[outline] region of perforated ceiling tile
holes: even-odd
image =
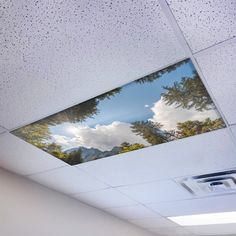
[[[198,51],[213,45],[230,38],[236,36],[236,29],[235,25],[236,19],[236,5],[235,0],[207,0],[193,0],[189,1],[177,0],[168,0],[171,9],[182,31],[190,46],[194,52]]]
[[[90,162],[80,164],[75,166],[90,173],[112,186],[117,186],[141,183],[174,177],[189,175],[210,173],[219,170],[231,168],[236,165],[236,161],[235,157],[236,149],[232,140],[226,129],[222,129],[217,131],[183,139],[176,141],[131,152],[122,154],[118,156],[110,157]]]
[[[62,161],[58,160],[45,152],[39,149],[8,133],[0,134],[0,167],[7,169],[18,174],[27,175],[44,171],[64,166],[67,165]]]
[[[123,194],[114,189],[104,189],[106,190],[102,190],[85,193],[80,194],[73,196],[79,200],[92,205],[93,206],[103,209],[115,207],[130,206],[137,204],[137,202],[129,198]]]
[[[236,124],[236,102],[235,98],[236,90],[236,82],[235,78],[236,70],[236,38],[217,46],[207,50],[202,51],[202,52],[195,55],[198,63],[204,75],[211,90],[226,118],[230,124]]]
[[[174,216],[189,215],[210,213],[225,212],[232,211],[236,211],[236,206],[235,204],[236,200],[236,196],[235,194],[233,195],[229,195],[205,198],[188,200],[182,201],[169,202],[158,204],[147,204],[146,206],[151,209],[164,216]]]
[[[65,166],[67,167],[64,167],[49,171],[42,173],[29,176],[29,178],[39,183],[48,187],[59,191],[68,194],[75,194],[83,192],[87,192],[101,189],[105,189],[110,187],[90,176],[84,172],[79,170],[76,168],[69,166]]]
[[[10,129],[29,123],[95,96],[154,71],[183,58],[185,55],[160,7],[156,1],[89,1],[48,1],[6,0],[1,4],[2,12],[0,27],[2,32],[0,36],[1,43],[0,54],[0,72],[1,76],[0,89],[2,98],[0,102],[0,124]]]

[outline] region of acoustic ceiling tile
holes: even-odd
[[[123,207],[119,207],[106,209],[106,211],[121,218],[126,219],[131,219],[148,218],[160,216],[157,213],[151,210],[140,204],[136,204],[138,205]]]
[[[102,190],[85,193],[80,194],[73,196],[79,200],[96,207],[104,209],[115,207],[130,206],[137,204],[137,202],[133,200],[132,200],[126,196],[114,189],[104,189],[106,190]]]
[[[69,166],[65,166],[67,167],[64,167],[34,175],[29,176],[29,178],[39,183],[48,187],[70,195],[73,194],[84,192],[94,191],[95,190],[108,188],[109,186],[105,185],[104,183],[100,182],[94,178],[93,178],[84,172],[74,167]]]
[[[0,167],[4,168],[10,171],[23,175],[27,175],[44,171],[64,166],[67,164],[57,159],[45,152],[29,144],[9,133],[5,133],[0,135]]]
[[[189,1],[177,0],[169,0],[169,5],[175,17],[177,22],[180,27],[192,50],[195,52],[211,46],[218,43],[233,37],[236,36],[236,29],[235,25],[236,19],[236,5],[234,0],[207,0],[193,0]]]
[[[0,126],[0,134],[1,134],[6,132],[6,129]]]
[[[159,235],[164,236],[193,236],[193,233],[188,232],[188,231],[184,229],[186,228],[180,227],[175,227],[177,228],[173,227],[168,228],[162,227],[164,228],[157,228],[149,229],[149,231],[156,233]]]
[[[185,190],[182,186],[175,183],[174,181],[170,180],[165,180],[163,181],[153,182],[142,184],[131,185],[117,188],[119,191],[125,194],[131,198],[143,204],[148,203],[153,203],[178,200],[191,198],[192,196],[189,192]]]
[[[147,204],[146,206],[151,209],[164,216],[171,216],[192,215],[197,214],[214,213],[221,212],[236,211],[236,194],[231,195],[217,196],[206,198],[194,199],[181,201],[169,202],[158,204]]]
[[[218,170],[231,168],[236,165],[236,161],[235,157],[236,149],[226,129],[219,130],[176,141],[171,142],[167,144],[163,144],[119,155],[77,165],[76,167],[94,175],[94,176],[112,186],[117,186],[141,183],[153,181],[161,179],[172,178],[180,176],[211,173]]]
[[[1,81],[0,85],[1,95],[4,99],[0,103],[0,124],[9,129],[15,128],[32,122],[115,88],[182,59],[186,56],[158,2],[146,0],[140,1],[115,1],[111,3],[104,1],[97,1],[92,4],[88,1],[42,1],[13,0],[3,2],[2,20],[0,24],[1,32],[0,66]]]
[[[177,227],[178,225],[171,221],[165,218],[161,217],[156,217],[158,218],[148,218],[138,219],[128,220],[132,223],[135,224],[144,228],[155,228],[172,227]]]
[[[198,63],[208,84],[210,89],[219,105],[227,120],[231,124],[236,124],[236,102],[235,98],[236,90],[236,82],[235,78],[236,70],[236,38],[220,45],[204,51],[195,55]]]
[[[231,131],[232,129],[233,134],[235,137],[236,140],[236,125],[232,125],[234,126],[231,126]]]

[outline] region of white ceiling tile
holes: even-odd
[[[8,131],[4,128],[0,126],[0,134],[7,132]]]
[[[188,232],[184,227],[175,227],[177,228],[172,227],[170,228],[157,228],[149,229],[149,231],[156,233],[158,233],[158,235],[165,236],[193,236],[193,233]]]
[[[146,203],[154,203],[167,201],[171,201],[183,199],[187,199],[192,197],[192,195],[188,192],[180,185],[176,184],[174,181],[170,180],[166,180],[162,181],[154,182],[144,184],[130,185],[131,186],[118,187],[117,189],[121,192],[125,194],[138,202],[145,204]]]
[[[236,140],[236,125],[233,126],[231,126],[231,131],[232,129],[233,134],[235,137]]]
[[[9,133],[5,133],[0,135],[0,167],[4,168],[16,173],[23,175],[27,175],[44,171],[64,166],[66,165],[64,162],[33,146],[20,139]]]
[[[39,183],[48,187],[59,191],[68,194],[74,194],[84,192],[92,191],[100,189],[104,189],[110,187],[90,176],[84,172],[74,167],[70,166],[65,166],[67,167],[64,167],[34,175],[29,176],[29,178]]]
[[[81,1],[43,1],[14,0],[3,2],[2,20],[0,24],[1,31],[0,66],[1,81],[0,85],[1,95],[4,99],[0,103],[0,124],[9,129],[15,128],[24,124],[30,123],[44,117],[124,84],[177,61],[186,56],[157,1],[144,0],[140,1],[115,1],[111,4],[107,1],[96,1],[91,4],[89,0]]]
[[[137,205],[124,207],[119,207],[106,209],[106,211],[118,217],[125,219],[134,219],[145,218],[158,217],[159,215],[155,212],[149,209],[142,205],[138,204]]]
[[[231,168],[236,166],[236,159],[235,157],[236,149],[226,129],[222,129],[220,130],[203,134],[188,138],[171,142],[167,144],[163,144],[119,155],[77,165],[76,167],[84,170],[102,180],[112,186],[117,186],[133,184],[146,182],[173,177],[183,176],[187,175],[204,174],[219,170]]]
[[[103,190],[84,193],[73,196],[76,198],[86,203],[96,207],[104,209],[108,208],[125,206],[129,206],[137,204],[138,203],[133,200],[132,200],[126,196],[119,192],[114,189],[107,189]]]
[[[219,225],[213,225],[195,226],[191,226],[185,227],[187,230],[195,234],[200,235],[210,235],[208,236],[218,235],[222,236],[223,235],[232,235],[232,236],[236,234],[236,224],[221,224]]]
[[[128,220],[132,223],[135,224],[144,228],[154,228],[171,227],[177,227],[178,225],[171,221],[165,218],[161,217],[156,217],[158,218],[148,218],[138,219]]]
[[[230,38],[236,36],[236,29],[235,25],[236,19],[236,7],[235,0],[207,0],[192,0],[190,1],[174,0],[169,1],[170,7],[182,31],[190,46],[194,52],[198,51],[213,45]]]
[[[197,199],[188,200],[172,202],[168,202],[159,204],[147,204],[147,207],[151,209],[164,216],[175,216],[188,215],[197,214],[212,213],[223,212],[232,211],[236,211],[236,194],[232,195],[216,196],[213,197]]]
[[[210,88],[220,107],[226,118],[230,124],[236,124],[236,102],[235,98],[236,90],[236,81],[235,77],[236,73],[236,39],[234,39],[220,45],[204,51],[195,55],[196,59]]]

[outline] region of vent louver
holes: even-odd
[[[224,194],[236,192],[236,170],[229,170],[231,171],[227,171],[208,174],[190,177],[185,178],[178,181],[181,185],[191,193],[198,196],[211,195]]]

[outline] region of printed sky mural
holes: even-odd
[[[135,150],[207,132],[221,128],[225,126],[210,97],[199,77],[190,59],[187,59],[162,70],[154,73],[121,87],[101,95],[36,122],[13,131],[13,134],[64,161],[71,165],[77,164]]]

